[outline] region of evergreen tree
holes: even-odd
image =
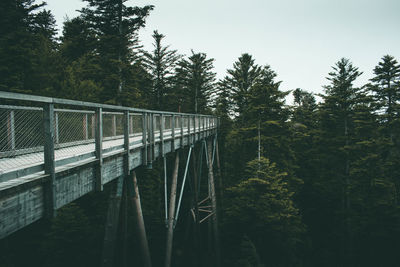
[[[262,68],[256,64],[252,56],[244,52],[233,65],[233,69],[228,69],[227,71],[228,75],[224,78],[223,82],[225,86],[229,89],[230,93],[231,100],[233,104],[233,112],[239,117],[245,113],[247,109],[248,105],[249,97],[249,90],[255,83],[261,74],[262,72]]]
[[[55,20],[50,12],[42,9],[46,3],[37,4],[32,0],[6,0],[0,2],[0,7],[2,14],[0,21],[0,90],[46,95],[51,94],[55,86],[53,78],[57,70],[57,60],[55,57]]]
[[[237,184],[227,189],[228,198],[225,213],[226,227],[234,229],[239,234],[246,234],[253,241],[256,248],[260,253],[261,258],[261,262],[268,266],[286,266],[298,264],[297,260],[296,251],[300,244],[299,242],[304,229],[298,209],[295,206],[292,199],[293,193],[289,188],[287,182],[287,173],[279,171],[275,163],[270,162],[267,158],[261,157],[260,160],[256,160],[250,161],[247,165],[247,177]]]
[[[129,7],[124,4],[127,0],[85,0],[89,5],[80,11],[82,19],[88,23],[90,29],[95,35],[97,39],[96,46],[96,53],[99,57],[99,62],[102,77],[101,84],[104,89],[101,95],[102,102],[117,104],[126,104],[134,100],[130,97],[133,91],[139,91],[128,80],[131,73],[130,68],[133,63],[138,52],[138,45],[137,32],[145,23],[145,19],[153,8],[151,5],[140,7]],[[135,92],[134,96],[140,92]]]
[[[377,111],[383,111],[382,122],[384,122],[386,126],[388,135],[392,141],[393,139],[394,131],[400,127],[400,107],[399,109],[400,101],[400,92],[399,88],[400,80],[400,66],[394,57],[389,55],[385,55],[380,63],[374,69],[375,76],[370,80],[373,82],[373,86],[371,86],[371,91],[373,92],[377,102]]]
[[[171,90],[171,80],[176,64],[180,57],[177,53],[177,50],[170,50],[168,46],[163,46],[161,43],[165,36],[165,35],[158,33],[158,31],[154,31],[153,35],[154,43],[153,42],[154,49],[152,53],[144,52],[144,57],[143,61],[147,70],[152,74],[153,88],[152,93],[150,99],[150,103],[155,103],[154,108],[160,110],[168,110],[169,105],[168,100],[168,95],[170,98]]]
[[[196,53],[192,51],[192,55],[187,59],[183,59],[178,62],[178,66],[176,69],[176,74],[174,78],[175,84],[174,92],[175,94],[175,100],[179,102],[176,104],[180,107],[182,112],[199,113],[205,113],[211,105],[209,103],[212,98],[215,88],[215,78],[216,74],[213,70],[213,63],[214,59],[210,58],[209,59],[205,53]]]

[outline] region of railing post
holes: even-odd
[[[45,212],[47,218],[53,218],[56,214],[56,206],[55,183],[55,166],[54,143],[54,104],[45,104],[43,111],[44,133],[44,170],[45,174],[49,176],[49,179],[44,193],[45,199]]]
[[[183,136],[184,134],[183,129],[183,125],[184,127],[183,122],[183,117],[184,116],[180,115],[180,130],[181,134],[180,138],[181,136],[180,140],[181,138],[180,142],[180,146],[182,149],[184,145],[183,144],[183,139],[184,141]]]
[[[124,172],[126,179],[129,175],[130,171],[130,162],[129,143],[129,132],[130,126],[129,111],[124,111],[124,121],[123,125],[124,129],[124,148],[126,155],[125,153],[124,161],[125,159],[124,166]]]
[[[171,152],[175,152],[175,121],[176,123],[175,118],[176,120],[175,115],[172,115],[171,120],[172,118],[171,125],[171,132],[172,130],[171,134],[172,136],[171,147]]]
[[[54,113],[55,115],[55,144],[59,144],[59,117],[58,112],[55,111]]]
[[[152,161],[154,161],[156,157],[155,152],[155,137],[156,125],[156,121],[155,114],[152,114]]]
[[[103,163],[102,152],[103,130],[102,112],[102,108],[97,108],[95,112],[95,154],[97,161],[98,166],[97,164],[95,179],[95,190],[98,191],[102,191],[103,189],[102,174],[102,167]]]
[[[165,154],[164,149],[164,131],[165,125],[164,118],[163,114],[160,114],[160,136],[159,134],[160,138],[160,150],[159,155],[160,153],[163,158]]]
[[[147,144],[147,135],[148,137],[147,130],[147,113],[144,112],[142,115],[142,138],[143,148],[142,161],[144,166],[148,165],[147,164],[148,157]]]
[[[191,136],[190,125],[191,121],[190,119],[190,115],[188,115],[187,118],[188,136],[187,141],[188,139],[188,145],[192,144],[191,143]]]
[[[15,144],[15,115],[14,110],[10,110],[9,115],[7,127],[8,135],[8,141],[11,151],[13,151],[16,149]]]
[[[112,116],[112,136],[116,136],[116,116],[114,113]]]
[[[84,125],[84,136],[85,140],[88,140],[89,139],[88,124],[88,114],[84,114],[84,119],[83,117],[84,123],[83,121]]]

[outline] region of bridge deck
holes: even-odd
[[[40,131],[44,128],[36,126],[46,123],[44,114],[45,109],[16,106],[0,106],[0,239],[44,217],[49,209],[49,188],[53,193],[54,197],[50,202],[52,209],[57,209],[92,191],[98,190],[99,176],[101,185],[106,184],[120,177],[125,175],[127,167],[131,170],[175,150],[192,144],[216,133],[217,121],[216,117],[193,114],[169,113],[160,111],[140,110],[115,106],[104,105],[66,100],[38,97],[37,102],[49,105],[58,104],[76,106],[87,108],[103,108],[109,111],[100,114],[104,120],[109,116],[108,124],[90,128],[90,117],[94,123],[94,112],[86,110],[73,111],[69,110],[55,110],[54,114],[59,115],[54,124],[55,133],[54,148],[51,152],[54,156],[53,176],[46,171],[48,167],[44,155],[43,138],[49,138],[45,131],[45,137],[35,132]],[[32,103],[32,96],[0,92],[0,98],[22,101],[27,99]],[[101,141],[102,147],[100,157],[94,134],[98,130],[107,136]],[[83,132],[84,139],[68,143],[65,137],[78,136],[75,131]],[[37,121],[31,116],[24,120],[21,114],[25,116],[27,112],[35,112],[40,115]],[[134,122],[134,116],[142,122],[146,121],[150,124],[140,129]],[[118,120],[117,116],[128,118],[129,131],[120,129],[127,129],[122,119]],[[126,149],[125,140],[129,140],[129,149]],[[141,132],[134,132],[135,127]],[[71,128],[69,124],[75,125],[75,128]],[[110,127],[113,133],[109,135]],[[146,137],[145,143],[142,136]],[[64,118],[66,113],[68,117]]]

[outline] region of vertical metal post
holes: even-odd
[[[87,140],[89,139],[88,126],[88,114],[84,114],[83,123],[84,128],[83,126],[84,133],[84,139]]]
[[[183,144],[183,139],[184,141],[183,136],[184,136],[183,125],[184,127],[183,122],[183,117],[184,116],[180,115],[180,131],[181,135],[180,138],[181,136],[180,141],[180,146],[182,149],[184,145]]]
[[[133,134],[134,132],[133,122],[134,123],[133,117],[134,119],[133,113],[130,117],[130,123],[129,121],[130,125],[129,123],[130,127],[129,130],[129,134]]]
[[[152,164],[153,158],[153,151],[152,147],[153,141],[153,131],[154,133],[153,125],[152,120],[153,122],[153,115],[154,114],[150,113],[148,115],[148,140],[149,144],[148,149],[148,163]]]
[[[144,166],[148,165],[147,164],[148,157],[147,144],[147,136],[148,138],[147,129],[147,113],[144,112],[142,115],[142,140],[143,148],[142,161]]]
[[[191,138],[190,123],[191,125],[190,115],[186,117],[187,121],[188,135],[187,141],[188,139],[188,143],[186,144],[190,145],[191,143]]]
[[[94,139],[95,139],[95,135],[96,119],[96,114],[92,114],[91,119],[91,138]]]
[[[167,235],[166,246],[166,250],[165,267],[169,267],[171,266],[171,262],[173,239],[173,234],[174,226],[173,228],[174,221],[175,207],[176,197],[177,181],[179,166],[179,151],[177,151],[176,154],[174,169],[172,178],[170,196],[169,207],[168,224]]]
[[[160,154],[163,158],[165,154],[164,147],[164,133],[165,123],[163,114],[160,114],[160,136],[159,134],[160,138],[160,151],[159,156]]]
[[[45,174],[49,176],[49,180],[45,189],[45,212],[47,218],[53,218],[56,214],[56,206],[55,183],[55,165],[54,142],[54,104],[45,104],[43,111],[44,112],[43,116],[44,126],[44,170]]]
[[[124,171],[125,169],[124,173],[126,177],[128,177],[130,170],[130,162],[129,143],[129,132],[130,126],[129,111],[124,111],[124,120],[123,124],[124,130],[124,149],[126,154],[125,155],[124,160],[125,158]]]
[[[58,112],[55,111],[55,144],[59,144],[59,119]]]
[[[196,117],[195,114],[192,118],[193,124],[193,143],[197,142],[196,141]]]
[[[152,160],[153,162],[156,158],[155,149],[155,143],[156,143],[155,139],[156,123],[156,114],[152,114]]]
[[[175,124],[176,120],[175,115],[172,115],[171,120],[172,118],[171,125],[171,129],[172,127],[171,131],[173,132],[171,132],[172,136],[171,147],[171,152],[174,152],[175,150]]]
[[[182,198],[185,185],[188,170],[191,154],[192,150],[192,146],[190,146],[187,159],[184,175],[180,192],[177,209],[174,220],[174,228],[176,224],[176,223],[178,219],[181,203]]]
[[[112,136],[116,136],[116,116],[114,113],[112,116]]]
[[[103,135],[103,131],[102,108],[96,108],[95,115],[95,154],[97,162],[98,165],[96,169],[95,182],[95,190],[98,191],[103,191],[102,170],[103,162],[102,151]]]
[[[14,110],[10,110],[9,115],[7,127],[8,135],[8,140],[9,146],[12,151],[14,151],[16,147],[15,146],[15,114]]]

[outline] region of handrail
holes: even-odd
[[[177,115],[198,116],[203,117],[213,117],[215,116],[201,114],[173,112],[156,110],[142,109],[129,107],[97,103],[65,99],[48,97],[39,96],[24,94],[10,92],[0,91],[0,98],[4,99],[20,101],[26,101],[40,103],[54,104],[76,106],[94,108],[99,108],[115,110],[136,112],[141,113],[145,112],[150,113],[160,114]]]

